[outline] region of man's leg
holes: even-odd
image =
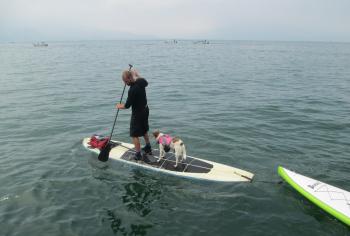
[[[149,144],[150,144],[150,142],[149,138],[148,133],[145,133],[144,137],[143,135],[146,145]]]
[[[147,132],[146,132],[143,137],[144,137],[145,143],[146,143],[145,147],[142,148],[144,152],[148,154],[152,154],[152,149],[150,143],[149,137]]]
[[[134,158],[136,161],[137,159],[137,161],[142,159],[141,151],[140,142],[139,138],[137,137],[132,137],[133,145],[134,143],[136,153],[135,153]]]
[[[140,152],[141,150],[140,142],[139,137],[132,137],[133,143],[135,147],[136,152]]]

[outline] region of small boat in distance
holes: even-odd
[[[46,47],[49,45],[47,43],[43,42],[39,42],[37,43],[33,43],[33,46],[36,47]]]
[[[198,40],[200,41],[195,41],[194,44],[209,44],[209,41],[207,40]]]
[[[174,40],[170,40],[164,41],[165,43],[170,44],[177,44],[178,42],[175,38]]]

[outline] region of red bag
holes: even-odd
[[[92,147],[90,148],[97,148],[101,150],[103,148],[104,148],[109,141],[109,137],[101,137],[94,135],[90,138],[90,140],[88,144]]]

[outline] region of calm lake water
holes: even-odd
[[[184,40],[175,45],[158,41],[83,41],[79,42],[50,42],[48,47],[33,47],[31,43],[0,44],[0,235],[246,235],[350,235],[349,228],[313,205],[285,183],[276,184],[281,180],[276,171],[279,165],[350,191],[350,44],[341,43],[264,42],[242,41],[212,41],[206,45]],[[217,183],[189,180],[142,170],[118,163],[103,164],[81,146],[82,139],[96,133],[107,135],[110,131],[116,111],[114,107],[121,95],[123,85],[120,78],[121,71],[128,68],[128,63],[132,63],[149,82],[147,90],[150,110],[150,127],[181,137],[186,144],[188,154],[247,170],[255,174],[255,183]],[[128,135],[130,111],[120,111],[113,138],[130,143]]]

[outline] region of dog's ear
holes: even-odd
[[[174,137],[172,140],[173,144],[174,143],[180,140],[178,137]]]
[[[154,132],[152,133],[155,139],[156,138],[157,138],[160,132],[158,131],[160,130],[154,130],[156,131],[152,131]]]

